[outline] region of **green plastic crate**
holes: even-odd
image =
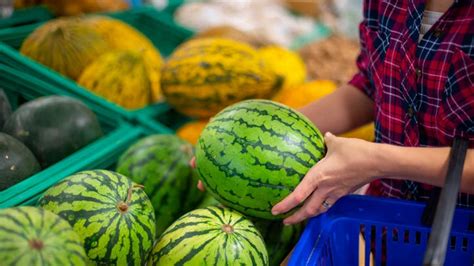
[[[117,154],[124,151],[129,145],[145,132],[150,132],[139,127],[131,125],[119,118],[113,119],[103,114],[102,106],[93,105],[87,102],[83,102],[95,112],[100,122],[105,135],[101,138],[72,154],[55,164],[11,187],[0,192],[0,208],[4,208],[28,203],[33,201],[44,191],[55,183],[76,172],[87,169],[100,168],[105,168],[115,162]],[[17,106],[23,102],[47,95],[54,95],[75,96],[61,89],[54,85],[46,83],[41,80],[0,63],[0,88],[4,89],[12,103],[13,106]],[[154,131],[157,133],[168,133],[171,131],[163,127],[165,131]]]
[[[102,106],[101,111],[105,112],[104,114],[114,119],[121,117],[133,124],[139,124],[151,132],[164,131],[169,130],[151,117],[157,117],[167,114],[163,113],[170,108],[164,103],[154,104],[141,109],[131,110],[125,109],[94,94],[81,87],[74,81],[18,53],[15,49],[18,49],[23,41],[34,29],[43,23],[37,23],[35,24],[10,28],[0,30],[0,41],[6,44],[0,44],[0,63],[21,71],[60,88],[66,92],[94,106]],[[158,11],[151,7],[142,7],[106,15],[122,20],[131,25],[146,35],[160,51],[164,56],[169,55],[174,49],[178,45],[193,35],[193,32],[179,26],[173,22],[172,17],[168,14]]]
[[[50,10],[43,6],[37,6],[35,7],[20,9],[14,11],[11,17],[0,19],[0,29],[23,26],[49,20],[54,16]]]

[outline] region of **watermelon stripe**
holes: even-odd
[[[223,118],[219,117],[212,120],[218,122],[220,121],[225,122],[234,122],[236,121],[245,124],[249,127],[259,128],[264,132],[268,132],[277,136],[282,137],[285,141],[289,141],[289,140],[285,138],[285,135],[278,134],[270,128],[268,130],[264,125],[250,124],[252,120],[246,121],[242,118],[236,119],[232,117],[228,118],[224,115],[230,112],[234,113],[235,111],[243,110],[249,113],[256,113],[258,117],[259,116],[269,116],[273,122],[276,121],[287,127],[292,129],[292,131],[299,133],[299,135],[307,141],[312,142],[319,140],[314,138],[317,133],[314,128],[314,125],[312,128],[308,128],[307,121],[304,119],[298,118],[294,118],[295,121],[304,122],[306,129],[310,132],[314,132],[314,135],[306,134],[300,130],[296,128],[294,128],[292,123],[285,121],[280,118],[278,114],[271,114],[265,110],[259,110],[246,107],[236,107],[231,109],[222,111],[219,115],[222,115]],[[319,152],[324,153],[323,146],[312,146],[312,148],[316,148]],[[313,160],[318,160],[312,153],[308,154],[311,155]],[[290,144],[298,145],[299,143],[290,141],[289,145]],[[283,115],[290,115],[293,113],[284,112]],[[253,117],[249,114],[248,119]],[[300,147],[304,149],[306,147],[302,146]]]
[[[195,210],[179,218],[161,237],[156,244],[149,261],[148,265],[182,265],[185,263],[192,265],[267,265],[268,260],[266,254],[266,250],[262,239],[258,232],[250,221],[246,219],[240,214],[231,210],[217,207],[210,207],[208,208]],[[223,225],[229,225],[233,227],[233,232],[225,232],[221,229]],[[243,239],[237,232],[243,233],[247,240]],[[253,232],[242,231],[253,228]],[[258,252],[263,256],[260,261]],[[253,242],[253,246],[249,245],[248,241]]]
[[[180,244],[180,242],[181,242],[189,238],[197,236],[202,236],[214,231],[218,230],[216,229],[208,229],[208,230],[189,232],[188,232],[184,234],[180,237],[172,241],[166,246],[162,249],[156,252],[159,258],[160,257],[166,255],[170,252],[173,251],[171,250]]]
[[[226,130],[218,126],[208,126],[205,130],[213,130],[218,133],[230,135],[230,136],[234,137],[234,144],[236,143],[242,146],[242,151],[243,153],[247,152],[247,147],[266,149],[274,149],[278,147],[267,144],[265,144],[260,140],[253,142],[248,142],[243,138],[233,131]],[[291,152],[279,151],[278,153],[285,158],[289,158],[293,159],[302,165],[306,167],[312,167],[311,161],[307,161],[300,158],[295,154]],[[277,134],[275,131],[266,129],[261,131],[267,132],[274,136],[285,138],[285,135]],[[294,172],[298,172],[296,170],[286,167],[284,168],[285,172]],[[269,169],[274,170],[279,170],[277,169],[272,169],[272,167],[285,167],[283,166],[271,165]],[[292,143],[289,140],[289,145],[299,145],[299,143]],[[239,121],[234,119],[228,119],[228,121]],[[216,120],[216,122],[221,122],[222,119]],[[309,152],[307,149],[303,149],[304,152]],[[256,156],[251,158],[256,159]]]
[[[155,231],[155,220],[152,206],[143,190],[137,187],[127,178],[119,174],[103,170],[80,172],[66,179],[47,191],[40,201],[40,205],[55,212],[68,220],[83,239],[84,245],[91,260],[101,264],[116,264],[139,265],[145,259],[147,253],[152,247]],[[127,201],[130,188],[131,196],[127,212],[122,214],[117,207],[118,203]]]
[[[224,214],[223,212],[220,216],[214,209],[208,208],[206,208],[206,211],[210,213],[211,217],[213,216],[218,219],[220,223],[225,224],[230,224],[230,220],[229,222],[226,222],[223,220]]]
[[[190,260],[197,254],[200,252],[216,238],[220,235],[216,235],[212,237],[207,240],[202,244],[196,247],[197,248],[192,248],[189,253],[187,253],[185,257],[184,257],[175,264],[175,266],[179,266],[183,265]]]
[[[265,257],[264,253],[260,252],[262,251],[258,249],[251,240],[239,232],[235,232],[235,235],[244,240],[252,247],[252,250],[256,252],[260,260],[261,261],[265,261]],[[260,235],[256,234],[256,235],[260,237]]]
[[[172,161],[169,167],[166,171],[160,178],[160,182],[156,185],[154,187],[150,194],[151,195],[156,195],[158,191],[158,190],[162,189],[163,186],[165,182],[169,179],[171,175],[175,174],[175,169],[177,166],[182,160],[182,158],[176,158],[176,159]]]
[[[198,225],[206,224],[208,222],[204,222],[200,221],[201,222],[195,222],[181,223],[177,225],[169,230],[165,231],[168,233],[171,233],[178,230],[184,229],[186,227],[192,227]]]
[[[46,211],[42,209],[31,207],[18,207],[14,208],[0,210],[0,243],[2,243],[0,250],[0,260],[4,265],[86,265],[86,255],[79,237],[68,223],[55,214]],[[44,245],[40,251],[30,247],[30,240],[35,240],[42,241]],[[68,263],[66,258],[70,258],[72,262]],[[55,262],[62,262],[59,264],[55,264]]]
[[[202,144],[205,157],[212,163],[222,172],[228,177],[231,178],[238,178],[249,182],[254,184],[258,187],[265,187],[277,190],[288,190],[289,188],[283,185],[278,184],[274,184],[263,182],[262,183],[261,178],[248,177],[243,174],[244,173],[239,172],[239,169],[231,168],[226,164],[219,164],[219,161],[211,154],[207,152],[207,146],[204,144]]]
[[[302,121],[308,131],[317,131],[318,134],[320,134],[319,130],[318,130],[313,126],[315,125],[303,115],[299,113],[295,112],[295,110],[290,108],[284,107],[280,104],[270,101],[266,101],[262,104],[266,104],[274,107],[280,111],[285,112],[290,116],[296,120],[301,121]],[[286,124],[287,126],[291,126],[290,124]]]

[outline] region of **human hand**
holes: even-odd
[[[284,220],[284,224],[295,224],[326,211],[332,205],[341,197],[353,192],[364,185],[372,181],[379,173],[377,169],[376,157],[374,143],[356,139],[336,137],[330,133],[326,133],[325,137],[325,141],[327,148],[327,155],[310,169],[299,185],[295,189],[292,193],[272,208],[272,213],[275,215],[287,212],[304,202],[303,206],[293,214]]]
[[[199,180],[197,186],[197,187],[200,191],[205,192],[205,188],[201,180]],[[193,156],[190,161],[190,165],[192,168],[196,168],[196,161],[194,156]]]

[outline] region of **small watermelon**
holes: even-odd
[[[40,165],[32,153],[23,143],[12,137],[4,133],[0,133],[0,191],[8,188],[13,185],[18,183],[23,180],[40,171]]]
[[[88,260],[79,236],[65,220],[51,212],[38,208],[24,206],[0,210],[0,260],[2,265],[51,265],[72,266],[87,265]]]
[[[10,117],[6,122],[3,129],[4,132],[16,138],[25,144],[33,153],[38,160],[42,168],[46,168],[93,141],[97,139],[103,135],[101,127],[95,114],[83,103],[73,98],[61,96],[44,96],[29,102],[19,107]]]
[[[201,134],[196,147],[196,163],[199,176],[208,191],[219,201],[224,205],[241,212],[246,215],[266,219],[279,219],[284,215],[276,216],[271,215],[271,208],[293,191],[311,167],[324,157],[325,151],[324,139],[318,129],[302,114],[286,106],[267,100],[247,100],[228,107],[218,114],[210,121]]]
[[[47,190],[39,202],[40,206],[57,214],[67,220],[82,239],[88,256],[91,260],[100,265],[143,265],[152,247],[155,236],[155,218],[153,208],[141,185],[137,185],[123,175],[113,172],[104,170],[83,171],[69,177]]]
[[[184,215],[172,224],[163,234],[157,242],[151,254],[148,265],[225,265],[268,265],[268,257],[262,237],[251,221],[247,219],[239,213],[229,209],[217,207],[206,207],[208,208],[194,210]]]
[[[183,214],[195,208],[205,194],[197,190],[197,173],[190,167],[189,162],[193,155],[193,146],[174,135],[153,135],[140,140],[129,148],[119,159],[117,168],[117,172],[129,177],[135,182],[144,185],[144,189],[150,199],[155,210],[155,214],[157,222],[157,234],[158,236],[172,223]]]
[[[254,218],[249,218],[261,234],[264,240],[269,257],[269,266],[276,266],[280,265],[283,259],[287,256],[298,240],[304,228],[303,222],[301,223],[289,226],[285,226],[281,221],[276,221]],[[198,207],[203,208],[211,206],[217,206],[222,205],[210,194],[206,192],[206,195]]]

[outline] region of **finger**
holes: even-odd
[[[275,205],[272,209],[272,214],[277,215],[283,213],[285,213],[302,203],[306,198],[310,196],[317,187],[317,183],[315,181],[315,177],[316,167],[312,167],[303,179],[301,183],[297,186],[293,192],[280,202]]]
[[[193,156],[190,161],[189,164],[192,168],[196,168],[196,160],[194,156]]]
[[[283,222],[288,225],[291,224],[295,224],[303,221],[311,217],[313,217],[327,210],[322,206],[323,201],[327,198],[326,193],[316,190],[311,196],[299,210],[289,217],[286,218]]]
[[[197,186],[197,187],[200,191],[205,192],[206,190],[201,180],[199,180]]]
[[[324,138],[324,139],[326,143],[331,142],[337,137],[330,132],[326,132]]]

